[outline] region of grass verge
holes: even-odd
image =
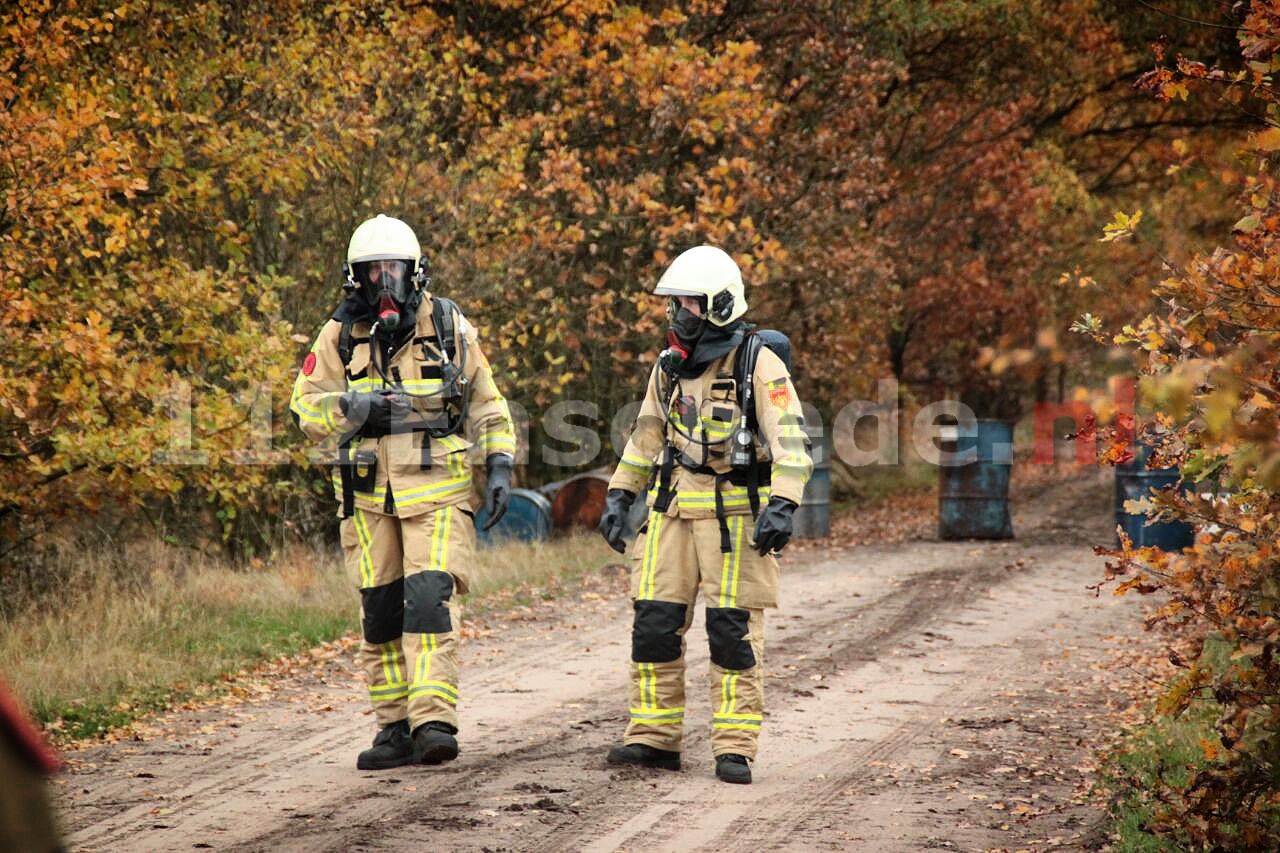
[[[110,548],[110,557],[83,554],[59,597],[9,609],[0,626],[0,672],[54,739],[66,743],[102,735],[142,716],[196,696],[217,695],[220,678],[271,659],[300,652],[359,629],[359,598],[337,552],[300,548],[248,569],[231,567],[158,541],[128,544],[126,554]],[[500,591],[575,577],[607,563],[614,555],[598,537],[570,536],[543,543],[507,543],[479,550],[465,613],[483,613]]]
[[[74,566],[58,579],[59,589],[25,603],[12,601],[0,613],[0,673],[54,738],[64,744],[108,734],[145,715],[192,699],[220,695],[225,677],[284,655],[292,655],[359,631],[359,598],[336,550],[299,547],[248,567],[235,567],[156,539],[149,541],[111,542],[91,551],[64,555],[64,565]],[[469,594],[463,597],[464,622],[547,595],[547,586],[565,583],[620,559],[596,535],[585,532],[542,543],[503,543],[479,549]],[[936,481],[936,468],[922,463],[857,471],[857,500],[838,501],[833,508],[837,520],[855,505],[859,512],[903,494],[928,491]]]
[[[1156,835],[1145,829],[1161,805],[1154,793],[1170,783],[1178,785],[1185,783],[1195,767],[1203,765],[1206,759],[1202,741],[1213,742],[1217,737],[1213,729],[1215,714],[1213,708],[1202,705],[1175,719],[1164,717],[1131,731],[1108,757],[1100,770],[1099,781],[1103,793],[1109,794],[1115,841],[1110,849],[1118,853],[1177,853],[1187,848],[1185,839]]]
[[[1193,803],[1179,798],[1183,788],[1207,771],[1222,771],[1225,758],[1216,724],[1225,708],[1206,697],[1196,700],[1177,718],[1152,709],[1146,722],[1130,730],[1102,760],[1098,793],[1109,798],[1115,844],[1107,849],[1122,853],[1178,853],[1185,850],[1208,849],[1202,838],[1206,830],[1221,834],[1228,842],[1212,849],[1275,849],[1273,845],[1252,840],[1253,829],[1234,823],[1225,816],[1208,825],[1203,812],[1188,818],[1185,812]],[[1219,674],[1230,667],[1234,647],[1214,634],[1207,637],[1196,665]],[[1257,817],[1270,839],[1280,833],[1280,809],[1263,799]],[[1262,747],[1246,747],[1258,761],[1269,762],[1265,745],[1268,734],[1251,728],[1240,741],[1243,746],[1262,736]],[[1226,802],[1219,802],[1223,815],[1231,813]],[[1186,820],[1194,821],[1199,830],[1194,835]],[[1212,787],[1200,789],[1200,796],[1208,796]],[[1150,827],[1160,827],[1158,836]],[[1276,788],[1272,777],[1269,790]]]

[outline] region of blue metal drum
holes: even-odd
[[[1140,444],[1135,447],[1133,461],[1115,467],[1115,492],[1114,511],[1116,524],[1128,536],[1134,547],[1157,547],[1167,551],[1179,551],[1194,543],[1194,527],[1184,522],[1162,522],[1149,524],[1145,513],[1128,513],[1124,506],[1126,501],[1149,498],[1153,489],[1161,490],[1176,487],[1181,475],[1177,468],[1147,469],[1147,462],[1153,448]]]
[[[967,464],[956,466],[942,466],[940,472],[939,537],[945,540],[968,539],[1007,539],[1013,537],[1008,498],[1013,454],[1013,425],[1006,421],[978,420],[972,429],[960,429],[956,438],[943,444],[943,450],[949,452],[976,451],[976,458]]]
[[[475,521],[478,541],[482,544],[494,544],[500,541],[543,541],[550,538],[552,528],[550,508],[550,501],[540,493],[529,489],[515,488],[511,493],[507,511],[493,528],[488,531],[481,530],[489,517],[483,506],[476,514]]]
[[[797,539],[821,539],[830,535],[830,526],[832,462],[830,456],[830,441],[819,426],[816,431],[809,431],[813,469],[810,477],[805,486],[801,503],[794,513],[793,522],[793,536]]]

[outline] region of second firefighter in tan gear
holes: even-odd
[[[348,570],[360,590],[363,640],[359,654],[379,729],[373,745],[356,760],[359,769],[384,769],[416,761],[437,763],[457,755],[459,613],[455,596],[467,591],[475,547],[475,531],[470,508],[473,487],[470,454],[477,446],[488,467],[486,508],[495,522],[505,510],[515,446],[511,417],[472,327],[452,303],[427,291],[426,261],[410,228],[398,219],[379,215],[355,229],[347,255],[347,297],[319,334],[295,382],[291,408],[301,428],[338,462],[333,477],[341,514],[341,541]]]
[[[752,328],[738,321],[746,307],[736,263],[717,248],[699,247],[677,258],[654,292],[672,297],[672,346],[683,350],[673,363],[666,353],[652,372],[635,426],[611,481],[601,532],[619,548],[622,524],[632,497],[648,488],[649,517],[632,548],[631,594],[634,602],[629,718],[623,746],[610,752],[610,762],[679,768],[685,717],[685,640],[699,592],[704,603],[710,656],[711,742],[719,776],[727,781],[750,782],[747,761],[755,759],[763,718],[764,610],[778,604],[779,568],[774,552],[789,538],[791,512],[800,501],[811,467],[800,404],[783,360],[760,344],[750,378],[738,376],[738,354]],[[750,382],[753,454],[764,476],[731,465],[730,443],[743,422],[737,381]],[[753,511],[753,498],[761,507],[758,520]]]

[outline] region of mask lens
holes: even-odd
[[[374,303],[385,293],[401,304],[406,303],[412,290],[411,271],[412,262],[400,259],[358,262],[354,266],[354,276],[369,302]]]

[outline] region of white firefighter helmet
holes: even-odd
[[[708,245],[702,245],[686,250],[674,259],[660,279],[654,291],[657,295],[702,297],[705,317],[714,325],[724,326],[742,316],[747,309],[741,272],[734,260],[720,248]]]
[[[375,218],[367,220],[358,226],[351,236],[347,254],[347,262],[353,264],[364,261],[400,259],[412,261],[416,266],[421,257],[419,243],[412,229],[402,220],[379,213]]]
[[[386,287],[402,305],[409,301],[413,293],[418,289],[422,259],[420,245],[412,229],[402,220],[382,214],[362,223],[355,229],[350,240],[347,253],[348,275],[353,285],[365,291],[371,302],[381,287]]]

